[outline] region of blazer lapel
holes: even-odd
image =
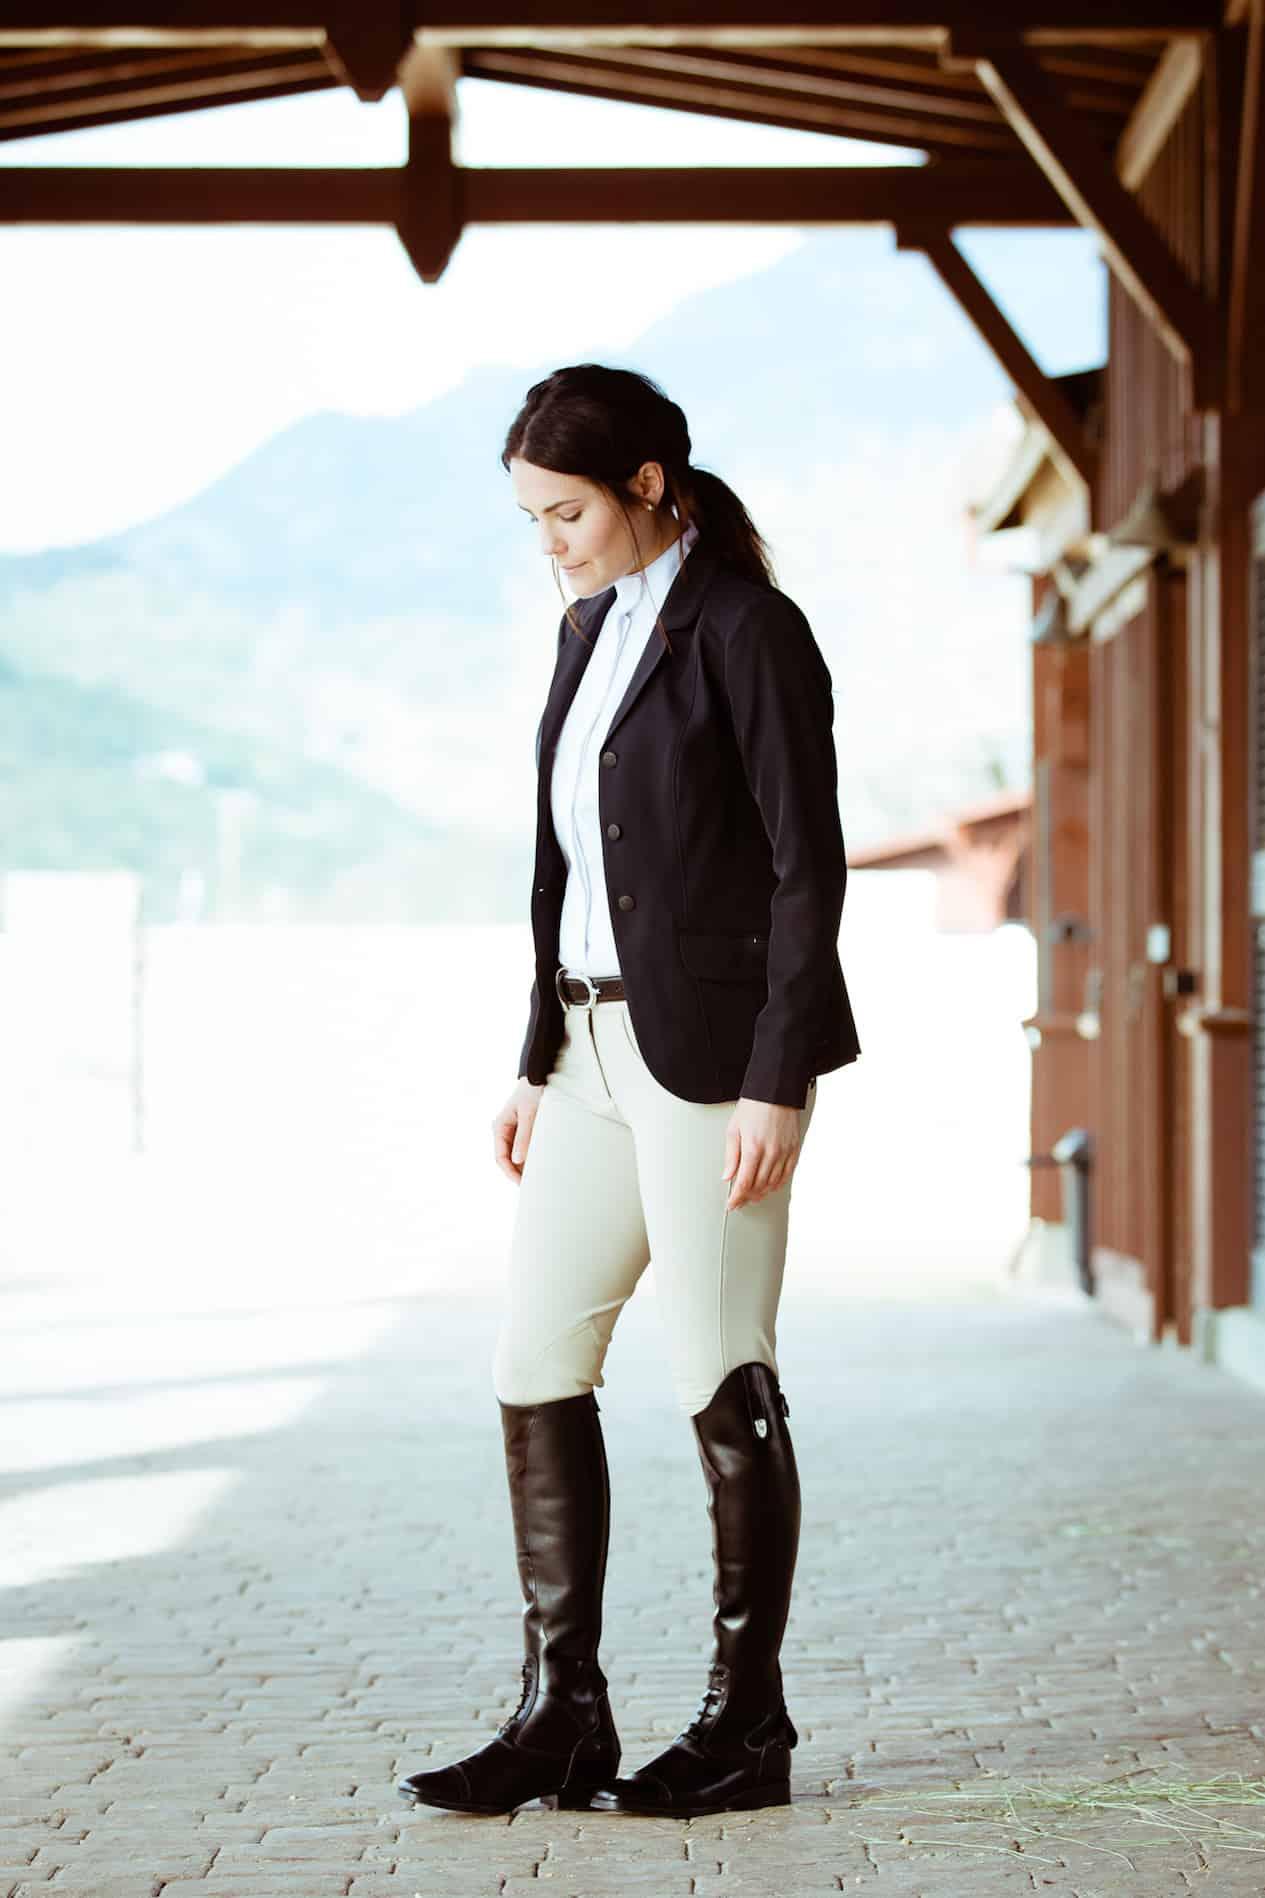
[[[560,649],[539,730],[538,764],[552,752],[584,671],[592,654],[592,648],[607,612],[615,597],[613,586],[600,594],[574,604],[585,635],[584,639],[568,629]]]
[[[716,564],[709,553],[699,560],[701,549],[695,540],[683,565],[673,578],[658,618],[669,636],[695,621],[705,586]],[[606,730],[605,745],[616,728],[629,714],[667,656],[667,647],[659,635],[659,628],[652,626],[626,690]]]
[[[672,581],[658,618],[669,636],[691,627],[697,616],[705,590],[716,569],[718,557],[696,542]],[[625,692],[610,721],[603,742],[607,743],[668,654],[668,648],[656,625],[652,626]]]
[[[615,596],[614,586],[575,604],[585,638],[568,631],[563,642],[540,727],[538,763],[550,756]],[[669,636],[689,628],[697,617],[704,593],[718,566],[718,556],[698,541],[671,583],[659,617]],[[652,627],[624,694],[608,726],[603,743],[610,738],[669,652],[656,627]]]

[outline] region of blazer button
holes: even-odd
[[[612,822],[606,828],[606,833],[609,838],[614,839],[618,839],[621,834],[621,828],[619,824]]]
[[[623,894],[618,897],[618,907],[622,910],[631,910],[635,905],[635,900],[631,894]]]
[[[617,761],[617,754],[612,750],[607,749],[601,755],[600,762],[605,768],[613,767]]]

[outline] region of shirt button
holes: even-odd
[[[618,899],[618,905],[621,910],[631,910],[635,905],[635,900],[632,895],[626,894],[621,894]]]
[[[621,826],[617,823],[610,823],[606,828],[606,833],[609,838],[614,839],[618,839],[621,834]]]
[[[601,755],[600,761],[603,766],[608,768],[614,766],[617,760],[617,754],[612,750],[605,750]]]

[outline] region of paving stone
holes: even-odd
[[[0,1465],[19,1469],[22,1444],[65,1445],[67,1506],[39,1518],[43,1583],[10,1589],[0,1636],[49,1642],[49,1655],[0,1724],[0,1898],[48,1892],[113,1898],[167,1898],[518,1898],[548,1890],[581,1898],[795,1898],[849,1890],[886,1898],[1263,1898],[1262,1859],[1231,1851],[1233,1822],[1265,1831],[1265,1807],[1153,1808],[1152,1842],[1130,1868],[1112,1857],[1120,1816],[1064,1815],[1058,1843],[980,1814],[1036,1785],[1265,1775],[1265,1533],[1257,1496],[1265,1398],[1189,1357],[1140,1349],[1099,1313],[1011,1295],[920,1305],[799,1293],[788,1280],[778,1340],[805,1500],[799,1566],[782,1664],[796,1726],[792,1807],[682,1821],[525,1809],[487,1819],[402,1806],[394,1780],[482,1745],[517,1698],[522,1621],[496,1412],[485,1381],[497,1310],[479,1298],[395,1298],[374,1344],[362,1349],[356,1274],[335,1291],[313,1391],[298,1414],[240,1436],[167,1444],[164,1407],[151,1409],[153,1442],[111,1450],[117,1408],[190,1392],[232,1417],[244,1361],[275,1364],[311,1319],[303,1279],[270,1281],[261,1259],[257,1297],[200,1283],[201,1308],[166,1312],[161,1283],[103,1288],[72,1262],[36,1310],[33,1334],[75,1396],[0,1407]],[[654,1303],[634,1300],[622,1318],[601,1398],[614,1493],[603,1656],[628,1772],[666,1744],[693,1713],[705,1684],[711,1598],[709,1521],[692,1436],[670,1400]],[[133,1484],[147,1530],[132,1553],[102,1554],[124,1517]],[[40,1495],[44,1473],[6,1478],[0,1496]],[[172,1378],[197,1346],[197,1376]]]

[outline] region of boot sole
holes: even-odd
[[[408,1807],[429,1806],[439,1809],[462,1812],[477,1816],[503,1816],[538,1801],[547,1810],[588,1810],[593,1793],[615,1775],[609,1771],[602,1778],[589,1781],[571,1781],[560,1788],[526,1796],[511,1804],[485,1804],[424,1798],[410,1791],[397,1787],[397,1795]]]
[[[637,1802],[624,1795],[597,1792],[589,1804],[592,1811],[687,1819],[721,1812],[787,1805],[791,1803],[789,1782],[770,1782],[734,1795],[721,1802],[668,1806]]]

